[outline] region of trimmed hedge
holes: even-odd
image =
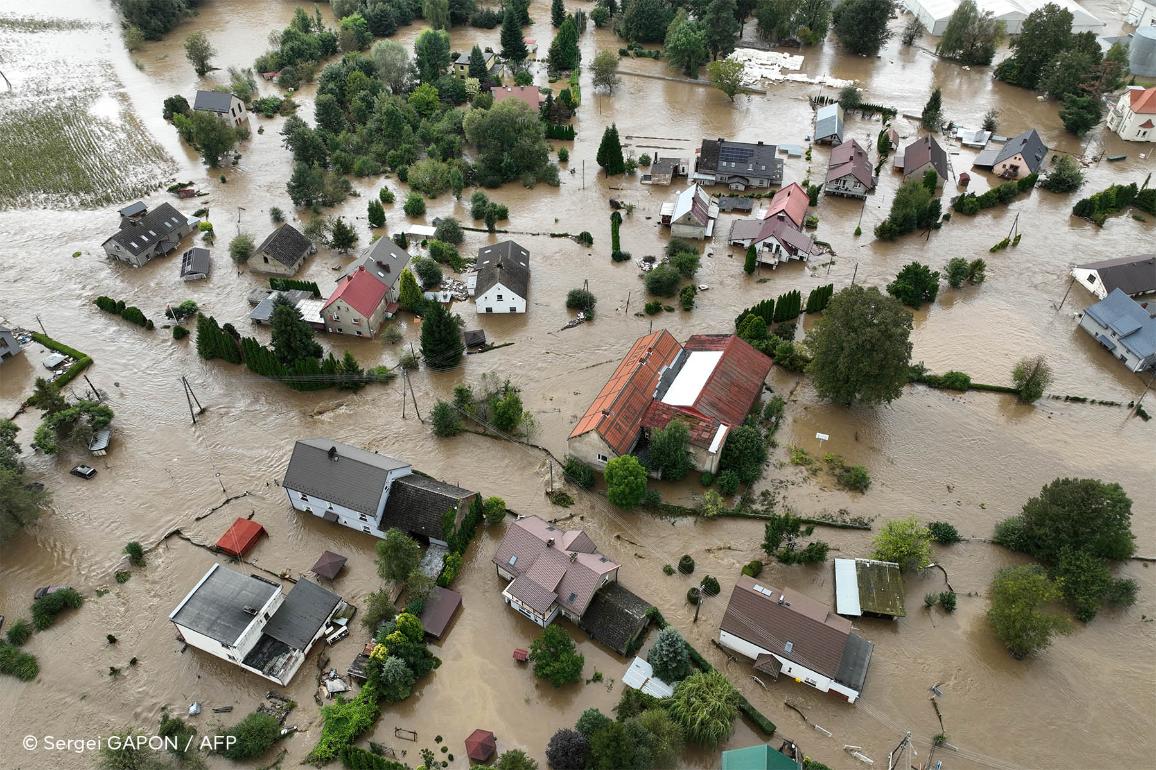
[[[953,209],[957,212],[967,215],[975,215],[981,210],[988,209],[1000,204],[1008,204],[1020,194],[1030,190],[1034,187],[1038,178],[1038,174],[1031,174],[1017,181],[1008,182],[992,188],[978,196],[973,193],[965,193],[955,198],[953,202]]]
[[[269,284],[271,289],[279,291],[299,290],[308,291],[318,298],[322,296],[319,288],[316,282],[285,278],[275,277],[269,277]]]
[[[32,338],[45,347],[75,359],[75,363],[64,373],[53,381],[58,388],[62,388],[76,378],[86,368],[93,363],[93,359],[86,354],[63,344],[41,333],[29,332]]]

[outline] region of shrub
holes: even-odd
[[[1020,659],[1047,648],[1054,634],[1067,634],[1071,628],[1066,618],[1043,610],[1046,606],[1060,598],[1060,591],[1047,577],[1041,568],[1030,564],[1002,569],[996,576],[991,587],[991,603],[987,617],[997,637],[1004,643],[1015,658]]]
[[[75,589],[67,588],[35,600],[31,606],[32,622],[38,631],[42,631],[48,628],[55,622],[56,616],[66,609],[76,609],[83,605],[84,599]]]
[[[871,481],[869,473],[864,466],[850,466],[845,463],[842,458],[836,455],[829,455],[824,459],[832,472],[839,487],[853,491],[864,492],[869,488]]]
[[[442,438],[455,436],[462,432],[462,423],[458,412],[452,405],[445,401],[438,401],[430,413],[432,428],[434,435]]]
[[[189,333],[188,329],[183,326],[177,325],[172,328],[172,337],[176,340],[180,340],[188,337]]]
[[[663,573],[668,576],[674,575],[675,568],[669,564],[665,564],[662,569]]]
[[[708,575],[703,578],[701,585],[703,593],[708,596],[714,596],[718,595],[721,589],[718,580],[712,576]]]
[[[254,711],[221,735],[236,739],[219,753],[235,761],[243,761],[261,756],[280,739],[281,726],[277,719],[271,715]]]
[[[943,545],[949,545],[960,542],[962,539],[955,527],[949,523],[936,521],[929,524],[928,529],[933,540],[937,543]]]
[[[419,193],[410,193],[407,197],[403,206],[404,213],[408,216],[413,217],[424,215],[426,212],[426,206],[424,198]]]
[[[577,458],[572,456],[567,456],[565,460],[564,471],[565,477],[582,488],[589,489],[593,487],[595,483],[595,473],[593,468]]]
[[[644,306],[644,312],[648,315],[655,315],[662,312],[662,303],[659,301],[653,301],[651,302],[647,302]]]
[[[22,681],[32,681],[39,675],[39,668],[37,660],[34,656],[19,649],[11,644],[0,642],[0,674],[12,676]]]
[[[740,698],[738,693],[722,673],[713,670],[697,672],[682,682],[676,690],[667,708],[671,717],[682,726],[688,739],[695,743],[707,746],[716,746],[729,738],[733,731],[733,723],[738,714]]]
[[[704,487],[709,487],[713,485],[715,481],[714,473],[707,471],[700,474],[700,484]]]
[[[688,602],[693,605],[697,605],[701,599],[701,590],[697,587],[692,587],[688,589],[686,596]]]
[[[754,578],[757,578],[761,573],[763,569],[763,562],[759,560],[753,560],[742,567],[741,574]]]
[[[440,241],[457,245],[461,244],[464,239],[464,234],[460,224],[454,217],[445,217],[440,219],[435,229],[434,238]]]
[[[130,562],[133,566],[140,567],[145,566],[144,550],[141,544],[136,541],[131,541],[124,547],[124,552],[128,557]]]
[[[951,591],[940,592],[938,596],[938,603],[946,613],[952,613],[955,611],[957,602],[957,597],[955,593]]]
[[[659,631],[648,654],[647,660],[653,668],[656,677],[670,684],[683,680],[690,674],[692,670],[686,642],[676,629],[671,626],[666,626]]]
[[[595,306],[597,302],[597,298],[588,289],[576,288],[570,290],[567,295],[566,302],[567,309],[582,311],[589,318],[593,317]]]
[[[505,519],[507,512],[506,503],[501,497],[492,496],[485,499],[483,503],[483,510],[485,519],[487,524],[494,525],[499,523]]]
[[[717,478],[717,488],[721,494],[728,497],[737,493],[740,483],[738,474],[733,470],[724,470]]]
[[[370,635],[374,635],[381,623],[393,619],[397,613],[389,594],[389,591],[383,588],[369,594],[364,601],[362,623]]]
[[[585,658],[576,651],[575,644],[568,634],[558,625],[549,625],[531,645],[530,659],[533,663],[535,676],[550,682],[555,688],[580,680]]]
[[[6,635],[8,643],[17,647],[22,646],[30,639],[33,634],[33,629],[31,624],[27,621],[23,619],[17,619],[9,628]]]
[[[695,567],[695,560],[688,554],[681,557],[678,563],[678,571],[683,574],[693,574]]]
[[[874,558],[884,561],[897,563],[903,571],[921,569],[931,563],[931,554],[930,545],[931,533],[912,516],[907,518],[893,520],[886,523],[874,541]]]
[[[695,285],[687,285],[682,288],[679,293],[679,300],[681,308],[685,311],[689,311],[693,309],[695,305],[695,300],[698,290]]]
[[[611,503],[621,508],[630,508],[642,503],[646,490],[646,470],[634,455],[623,455],[611,459],[605,467],[604,476],[608,486],[608,498]]]
[[[681,275],[675,268],[669,265],[664,264],[656,267],[647,273],[644,280],[647,291],[653,295],[661,297],[669,297],[675,295],[681,282]]]
[[[682,278],[691,279],[696,274],[700,264],[700,257],[697,252],[689,251],[681,251],[671,255],[668,259],[668,264],[675,269]]]

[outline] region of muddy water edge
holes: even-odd
[[[0,765],[6,768],[92,767],[92,756],[26,753],[17,745],[24,734],[86,737],[154,726],[165,708],[179,713],[193,700],[246,713],[267,691],[266,683],[192,649],[182,654],[166,616],[215,559],[185,539],[160,539],[176,527],[195,543],[212,543],[234,517],[254,514],[270,534],[249,556],[256,570],[303,572],[324,548],[351,556],[335,590],[356,604],[377,587],[370,539],[294,514],[277,485],[296,437],[327,436],[407,458],[426,473],[504,498],[518,512],[574,517],[621,566],[620,580],[650,600],[806,752],[836,768],[856,765],[841,746],[858,745],[878,763],[908,729],[922,752],[938,729],[927,687],[939,683],[946,732],[959,751],[939,753],[946,767],[1114,767],[1156,755],[1156,640],[1147,618],[1156,614],[1156,578],[1138,561],[1121,570],[1142,586],[1137,606],[1078,627],[1036,660],[1017,663],[1000,648],[984,621],[986,587],[995,571],[1019,559],[980,540],[1052,477],[1081,475],[1119,481],[1132,497],[1140,553],[1156,556],[1156,440],[1152,429],[1119,409],[1045,400],[1033,408],[994,394],[951,395],[914,387],[890,407],[846,410],[819,402],[806,382],[776,370],[768,383],[790,401],[765,485],[804,514],[846,510],[881,521],[898,516],[950,521],[974,541],[936,552],[961,600],[954,616],[923,611],[921,596],[944,587],[938,572],[907,581],[907,619],[859,624],[876,646],[865,697],[853,708],[786,680],[763,689],[710,645],[740,565],[760,554],[758,522],[667,520],[617,510],[584,493],[570,510],[555,509],[542,497],[550,472],[539,452],[470,434],[442,442],[403,407],[398,383],[353,394],[299,394],[196,355],[193,346],[104,317],[91,304],[96,295],[116,296],[159,318],[166,303],[192,298],[217,318],[248,330],[246,294],[264,279],[231,267],[223,247],[238,229],[264,237],[271,205],[292,210],[283,188],[290,171],[277,120],[256,119],[239,166],[209,175],[159,115],[163,98],[198,87],[179,43],[187,33],[203,29],[217,49],[216,66],[250,66],[271,31],[314,3],[205,0],[198,15],[165,39],[129,56],[120,45],[111,8],[96,0],[37,3],[36,13],[92,22],[80,35],[112,70],[151,133],[202,191],[218,234],[214,275],[203,284],[181,284],[172,256],[136,270],[106,263],[99,245],[116,223],[112,211],[0,211],[0,313],[29,328],[39,314],[50,334],[94,357],[89,375],[117,410],[115,445],[87,484],[66,474],[82,456],[26,457],[32,472],[54,490],[54,508],[37,526],[0,550],[0,612],[15,620],[38,585],[70,583],[84,589],[87,605],[29,643],[43,667],[39,681],[0,688]],[[671,190],[596,175],[595,152],[603,127],[614,121],[632,152],[690,153],[704,135],[801,144],[811,127],[810,86],[782,85],[732,104],[710,88],[625,74],[614,96],[596,96],[585,72],[578,130],[559,188],[507,186],[490,194],[511,209],[510,230],[529,233],[592,231],[594,249],[539,235],[516,236],[534,254],[530,310],[525,317],[476,319],[470,306],[456,311],[508,347],[468,359],[455,371],[412,378],[422,415],[454,386],[492,372],[519,385],[539,424],[536,440],[561,457],[569,430],[630,342],[652,323],[635,315],[645,298],[633,264],[612,264],[607,256],[609,196],[637,205],[622,227],[623,247],[637,257],[662,251],[657,210]],[[1072,199],[1039,191],[971,219],[960,217],[929,237],[882,245],[868,235],[889,207],[899,180],[885,170],[878,193],[865,204],[822,198],[818,237],[833,245],[835,260],[807,270],[794,263],[750,281],[720,236],[709,246],[697,281],[710,286],[693,312],[664,313],[653,320],[676,335],[727,330],[742,307],[791,289],[854,281],[881,287],[912,258],[938,267],[953,256],[988,259],[987,283],[943,295],[915,317],[914,356],[933,370],[961,369],[978,381],[1003,383],[1019,356],[1044,352],[1057,375],[1051,392],[1127,402],[1144,389],[1076,328],[1072,315],[1090,302],[1077,288],[1056,312],[1075,262],[1134,253],[1153,241],[1152,225],[1122,216],[1100,229],[1068,216]],[[407,703],[385,710],[371,739],[411,752],[442,734],[465,767],[460,741],[476,726],[495,731],[501,749],[521,747],[541,760],[547,738],[590,705],[609,710],[619,695],[625,662],[576,634],[588,668],[616,681],[552,691],[509,661],[510,648],[529,645],[534,628],[502,607],[489,559],[500,532],[479,536],[460,579],[465,609],[438,651],[444,663]],[[830,42],[807,55],[804,72],[859,80],[869,99],[917,114],[933,85],[942,88],[948,118],[972,126],[993,106],[1007,134],[1035,125],[1053,148],[1080,155],[1083,147],[1063,132],[1053,104],[892,42],[875,61],[845,56]],[[866,495],[848,495],[786,463],[787,445],[813,446],[817,430],[832,436],[823,448],[869,467],[874,483]],[[286,740],[287,766],[299,764],[319,735],[314,656],[286,693],[300,704],[290,720],[305,733]],[[691,578],[663,576],[661,567],[686,552],[723,584],[722,597],[706,602],[696,625],[684,598]],[[1091,167],[1087,190],[1143,179],[1152,166],[1133,147],[1106,136],[1098,142],[1129,159]],[[831,601],[831,570],[772,566],[765,579]],[[36,373],[38,354],[0,371],[0,413],[12,414]],[[598,321],[565,331],[564,295],[587,279],[599,300]],[[324,345],[371,363],[395,364],[403,346],[326,337]],[[49,63],[4,50],[6,74],[38,69],[68,78],[69,49]],[[349,258],[322,250],[299,276],[328,288]],[[147,565],[122,586],[112,581],[129,539],[152,546]],[[822,177],[828,151],[817,147],[811,160],[788,159],[786,180]],[[841,555],[863,555],[867,532],[822,531]],[[497,30],[453,30],[454,49],[497,42]],[[619,43],[610,33],[590,28],[581,40],[584,59]],[[186,375],[208,411],[191,427],[179,377]],[[469,217],[467,208],[447,196],[429,202],[429,216]],[[534,0],[532,38],[550,40],[548,2]],[[1023,242],[1014,250],[988,255],[1018,215]],[[368,240],[363,196],[338,208]],[[873,148],[878,122],[850,119],[848,133]],[[698,483],[659,486],[666,498],[692,503]],[[355,640],[324,651],[340,670],[354,657]],[[662,63],[626,59],[623,71],[665,75]],[[717,754],[691,751],[686,766],[715,767]],[[1119,28],[1116,7],[1097,2],[1088,8]],[[816,732],[783,703],[787,699],[834,736]],[[407,221],[397,204],[386,209],[391,232]],[[395,739],[395,726],[418,731],[417,746]],[[36,427],[33,414],[17,418],[26,443]],[[758,740],[741,722],[730,746]],[[0,0],[0,15],[26,14],[14,0]],[[362,196],[375,193],[382,180],[354,181]],[[967,149],[951,157],[956,173],[971,165]],[[294,95],[311,118],[312,88]],[[494,239],[470,232],[467,253]],[[407,346],[420,330],[403,318]],[[200,520],[227,497],[246,495]],[[395,38],[410,45],[420,26]]]

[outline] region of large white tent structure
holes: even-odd
[[[994,18],[1003,22],[1007,33],[1011,35],[1018,34],[1025,18],[1033,11],[1043,7],[1050,2],[1069,10],[1073,16],[1072,32],[1098,31],[1107,25],[1072,0],[975,0],[980,12],[990,12]],[[952,14],[959,5],[960,0],[902,0],[904,7],[919,19],[928,33],[934,36],[942,35]]]

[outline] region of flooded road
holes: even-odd
[[[355,605],[377,586],[372,539],[295,514],[276,485],[298,437],[327,436],[399,456],[438,478],[505,498],[513,510],[553,517],[572,514],[620,568],[623,584],[650,600],[720,668],[727,662],[710,644],[740,565],[759,555],[763,527],[752,521],[665,520],[616,510],[584,493],[569,511],[552,507],[543,496],[550,472],[539,451],[474,435],[439,441],[410,412],[403,421],[399,383],[351,393],[297,394],[230,365],[199,360],[192,345],[103,316],[91,303],[98,294],[123,299],[159,320],[166,304],[190,298],[219,320],[248,331],[246,294],[265,277],[233,269],[224,247],[238,229],[264,238],[272,205],[291,211],[285,191],[289,160],[278,135],[282,119],[256,119],[239,166],[209,175],[160,115],[163,98],[198,87],[179,41],[203,29],[219,52],[215,66],[250,66],[271,29],[281,29],[304,2],[204,0],[198,17],[131,56],[118,43],[112,9],[98,0],[53,0],[36,4],[37,15],[85,19],[87,37],[153,137],[208,197],[177,208],[208,207],[218,235],[211,279],[184,285],[173,256],[136,270],[106,262],[99,244],[117,227],[114,209],[0,211],[0,316],[33,329],[38,314],[49,334],[95,358],[87,374],[116,410],[114,445],[90,483],[66,475],[80,455],[25,457],[32,473],[54,490],[53,512],[0,551],[0,612],[15,620],[39,585],[73,583],[90,597],[86,606],[28,644],[42,666],[39,681],[0,686],[0,764],[5,768],[91,768],[91,756],[24,753],[17,744],[26,733],[81,737],[153,728],[165,707],[180,714],[193,700],[246,713],[268,689],[267,683],[192,649],[182,655],[166,616],[215,560],[212,554],[174,537],[160,544],[124,586],[113,582],[129,539],[152,546],[175,527],[197,543],[212,543],[236,516],[254,515],[270,533],[248,557],[261,569],[301,573],[327,548],[351,557],[335,588]],[[986,258],[989,276],[982,286],[941,290],[940,300],[915,316],[914,357],[935,371],[963,370],[980,382],[1006,383],[1017,358],[1043,352],[1056,374],[1052,392],[1128,403],[1145,388],[1080,331],[1073,316],[1092,299],[1077,286],[1057,313],[1072,264],[1151,250],[1154,225],[1119,215],[1100,229],[1068,215],[1074,198],[1038,191],[972,218],[959,216],[930,236],[875,243],[870,230],[885,216],[900,179],[887,169],[868,204],[822,198],[818,234],[838,255],[829,266],[789,264],[752,281],[722,239],[732,218],[724,214],[696,281],[709,286],[694,311],[637,317],[645,296],[634,264],[609,261],[609,196],[637,206],[622,227],[622,247],[637,258],[662,252],[658,207],[675,190],[598,176],[594,155],[604,126],[615,121],[630,152],[692,155],[702,136],[801,144],[810,132],[812,85],[771,85],[766,96],[727,98],[710,88],[625,74],[613,96],[596,96],[586,72],[577,132],[559,188],[507,186],[488,194],[509,207],[511,232],[591,231],[593,248],[542,236],[514,236],[533,254],[530,310],[524,317],[478,319],[469,305],[455,309],[493,340],[515,344],[465,361],[457,370],[412,378],[422,415],[457,384],[492,372],[519,385],[539,425],[534,440],[561,457],[569,430],[632,340],[655,324],[677,335],[730,331],[737,313],[760,299],[830,283],[884,286],[911,259],[939,268],[951,257]],[[1141,584],[1137,605],[1124,612],[1105,612],[1027,663],[1011,659],[987,629],[985,591],[994,572],[1018,559],[979,540],[936,551],[960,599],[954,616],[922,610],[922,594],[944,589],[938,571],[909,579],[905,620],[859,624],[876,646],[864,698],[854,708],[784,680],[762,691],[741,663],[727,666],[731,680],[807,753],[837,768],[858,766],[841,748],[856,744],[879,764],[908,729],[922,754],[938,728],[927,688],[939,682],[946,734],[959,751],[938,753],[946,768],[1073,768],[1136,766],[1156,754],[1156,578],[1143,562],[1122,569]],[[952,522],[966,537],[981,538],[1055,476],[1088,476],[1121,482],[1132,499],[1139,554],[1156,556],[1156,428],[1116,408],[1049,400],[1026,408],[1009,396],[910,389],[889,407],[847,410],[819,402],[806,382],[774,370],[769,383],[790,400],[765,484],[778,486],[783,502],[807,514],[844,510],[880,521],[906,515]],[[552,691],[510,661],[510,649],[529,645],[535,627],[502,607],[490,559],[500,532],[480,535],[458,582],[465,608],[438,652],[444,663],[407,703],[385,710],[371,739],[411,752],[442,734],[464,769],[463,738],[477,726],[496,732],[500,749],[523,747],[541,762],[548,737],[590,705],[608,709],[619,697],[625,661],[580,638],[588,678],[598,669],[612,682]],[[1036,127],[1054,149],[1082,155],[1081,143],[1064,133],[1053,104],[893,42],[876,61],[845,56],[832,41],[807,55],[804,72],[860,80],[867,99],[918,114],[933,84],[943,89],[946,116],[976,126],[987,108],[998,107],[1002,134]],[[787,446],[814,447],[817,430],[832,436],[824,448],[868,467],[874,483],[864,496],[841,492],[787,464]],[[297,765],[319,736],[312,659],[287,691],[301,706],[289,719],[306,733],[286,740],[287,767]],[[1155,167],[1142,148],[1109,137],[1103,147],[1128,159],[1091,166],[1084,191],[1141,180]],[[724,585],[720,598],[707,601],[696,624],[684,597],[692,578],[661,574],[685,552]],[[0,415],[13,414],[41,366],[35,352],[0,368]],[[322,343],[370,364],[393,364],[419,331],[407,317],[403,345],[328,337]],[[832,601],[831,568],[768,566],[764,579]],[[565,331],[564,294],[588,280],[599,301],[596,322]],[[52,68],[14,48],[2,51],[4,72],[16,83],[33,70],[66,79],[67,49]],[[323,249],[298,276],[328,288],[349,258]],[[842,555],[866,555],[869,533],[824,529],[820,536]],[[785,180],[823,177],[828,150],[816,147],[811,161],[788,159]],[[467,222],[468,207],[442,195],[416,223],[451,214]],[[583,57],[620,45],[610,32],[590,28],[582,38]],[[456,29],[453,47],[498,43],[498,30]],[[847,132],[873,151],[879,123],[851,118]],[[535,0],[533,36],[545,47],[551,36],[547,2]],[[184,375],[208,411],[192,427],[180,379]],[[332,211],[355,220],[366,243],[365,196]],[[342,670],[356,653],[358,635],[325,651]],[[667,499],[689,503],[702,489],[690,483],[658,487]],[[1016,249],[988,254],[1017,218],[1024,239]],[[624,60],[623,72],[668,74],[659,61]],[[1088,6],[1116,30],[1120,11],[1107,3]],[[954,172],[969,170],[972,151],[953,147]],[[686,766],[715,767],[718,755],[695,751]],[[419,731],[418,747],[394,739],[394,726]],[[397,204],[386,208],[390,232],[408,221]],[[17,418],[25,445],[36,427],[33,414]],[[23,15],[24,4],[0,0],[0,16]],[[758,741],[741,722],[729,746]],[[353,180],[362,196],[376,193],[382,180]],[[828,738],[803,722],[785,699],[833,735]],[[464,253],[495,239],[468,232]],[[312,119],[312,87],[294,96]],[[197,522],[226,497],[249,494]],[[414,25],[394,38],[409,45],[420,29]],[[989,180],[979,172],[970,189],[982,192]],[[914,136],[916,125],[898,120],[901,135]]]

